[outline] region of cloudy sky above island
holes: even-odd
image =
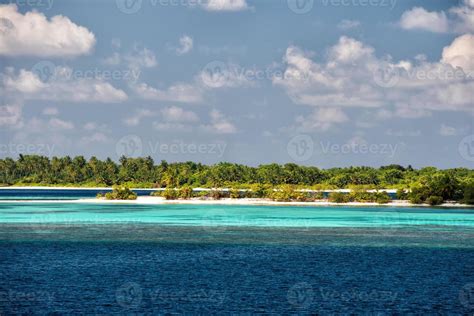
[[[77,155],[118,158],[122,154],[130,156],[152,156],[155,160],[215,162],[228,161],[252,165],[291,162],[322,167],[358,165],[380,166],[393,163],[418,167],[431,165],[443,168],[474,165],[474,0],[455,1],[347,0],[278,0],[273,1],[233,0],[144,0],[89,1],[30,0],[26,1],[2,1],[0,7],[0,157],[16,157],[20,154]]]

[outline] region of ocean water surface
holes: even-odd
[[[257,313],[290,314],[369,314],[373,315],[418,314],[472,315],[474,311],[474,209],[369,207],[292,207],[270,206],[85,204],[68,201],[40,202],[31,201],[13,202],[6,199],[0,203],[0,314],[154,314],[185,313],[252,314]]]

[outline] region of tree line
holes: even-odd
[[[265,164],[254,167],[233,163],[222,162],[212,165],[190,162],[181,162],[169,163],[163,160],[157,164],[151,157],[135,158],[121,157],[118,163],[109,158],[102,160],[92,157],[88,160],[82,156],[72,157],[48,157],[36,155],[21,155],[16,159],[8,158],[0,159],[0,184],[4,186],[15,185],[47,185],[102,186],[123,185],[146,188],[174,188],[186,186],[195,187],[219,187],[248,188],[255,183],[275,187],[285,185],[317,189],[355,188],[369,189],[386,188],[406,189],[415,192],[420,200],[424,201],[431,196],[437,196],[445,200],[460,200],[464,198],[466,188],[474,187],[474,169],[458,168],[442,170],[432,167],[418,169],[393,164],[376,168],[363,166],[323,169],[313,166],[301,166],[293,163],[281,164]]]

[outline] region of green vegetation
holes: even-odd
[[[108,192],[104,195],[100,193],[97,196],[97,198],[104,198],[107,200],[136,200],[137,198],[137,194],[130,190],[130,188],[123,186],[115,186],[112,192]]]
[[[369,189],[397,189],[398,198],[418,203],[430,203],[439,202],[439,196],[443,201],[461,201],[474,204],[474,169],[458,168],[444,170],[428,167],[417,170],[410,166],[390,165],[378,168],[364,167],[356,167],[321,169],[311,166],[300,166],[290,163],[284,165],[270,164],[253,167],[230,163],[220,163],[210,166],[192,162],[169,163],[162,161],[156,165],[151,157],[139,158],[131,158],[121,157],[118,164],[110,159],[102,160],[93,157],[88,160],[81,156],[75,157],[48,157],[32,155],[20,155],[17,160],[9,158],[0,159],[0,186],[18,185],[63,186],[110,186],[114,185],[130,187],[151,188],[168,188],[165,192],[159,193],[166,198],[179,198],[184,199],[195,197],[191,189],[196,187],[213,188],[234,188],[229,192],[210,191],[199,194],[200,198],[244,197],[263,198],[268,197],[284,201],[309,201],[321,199],[320,195],[296,191],[300,189],[320,190],[350,188],[355,192],[350,196],[333,195],[329,199],[336,200],[386,201],[386,195],[368,195],[362,192]],[[236,191],[243,188],[250,191]],[[179,189],[176,193],[174,187]]]

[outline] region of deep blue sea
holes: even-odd
[[[73,314],[89,315],[128,314],[237,314],[406,315],[474,315],[474,209],[393,208],[387,207],[356,208],[340,207],[261,207],[169,205],[95,205],[65,202],[3,201],[0,205],[0,315],[22,314],[54,315]]]

